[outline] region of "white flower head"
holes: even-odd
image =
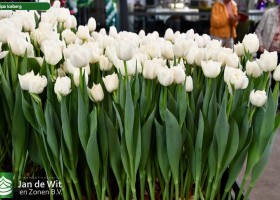
[[[221,68],[221,63],[219,62],[214,61],[210,60],[208,61],[201,61],[201,65],[204,75],[209,78],[215,78],[220,74]]]
[[[256,34],[255,33],[252,33],[245,35],[243,39],[242,43],[246,50],[247,51],[252,54],[252,53],[256,53],[258,51],[259,47],[259,40]]]
[[[267,95],[265,91],[263,90],[252,90],[250,94],[250,98],[249,96],[250,101],[252,104],[253,105],[257,107],[261,107],[265,105],[264,104],[267,102]]]
[[[89,87],[88,89],[88,93],[91,100],[95,102],[99,102],[103,100],[104,98],[104,93],[101,85],[100,83],[96,85],[94,83],[91,89]]]
[[[104,83],[106,90],[110,93],[111,93],[116,90],[118,89],[119,83],[118,75],[115,73],[113,73],[113,74],[105,76],[106,77],[102,77],[102,79]]]

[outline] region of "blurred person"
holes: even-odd
[[[278,65],[280,62],[280,5],[278,5],[274,7],[267,10],[263,15],[255,31],[259,39],[260,45],[258,54],[260,54],[264,52],[264,50],[266,50],[270,52],[275,51],[277,51],[278,55]]]
[[[232,0],[216,0],[216,1],[213,5],[211,13],[210,26],[210,36],[214,39],[220,40],[222,42],[222,46],[229,48],[233,48],[234,40],[235,37],[236,39],[236,27],[238,23],[239,16],[238,15],[238,10],[236,2]]]

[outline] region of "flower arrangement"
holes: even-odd
[[[105,29],[96,32],[96,22],[92,17],[86,26],[77,26],[76,19],[56,2],[52,8],[40,15],[36,12],[16,12],[0,11],[0,40],[2,48],[0,52],[0,119],[1,164],[12,158],[15,184],[25,175],[27,161],[32,161],[44,169],[47,177],[55,176],[61,181],[64,199],[146,199],[144,197],[166,199],[231,199],[232,187],[246,161],[247,163],[240,191],[234,199],[248,199],[250,193],[268,161],[274,137],[277,132],[280,122],[277,111],[280,74],[276,52],[265,52],[259,59],[253,60],[252,55],[258,50],[259,44],[255,34],[247,34],[241,43],[236,44],[234,50],[221,47],[220,41],[212,40],[205,34],[201,36],[190,30],[186,33],[174,32],[170,29],[166,30],[164,37],[159,37],[157,32],[146,34],[143,30],[138,34],[127,32],[117,32],[116,28],[111,27],[107,36]],[[272,90],[270,82],[272,77],[277,82]],[[248,181],[249,186],[243,198],[242,193]]]

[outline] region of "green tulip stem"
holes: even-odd
[[[239,191],[238,195],[236,199],[239,200],[241,199],[241,196],[245,187],[246,184],[249,176],[249,175],[248,171],[247,174],[245,171],[245,174],[240,188]]]
[[[130,200],[131,191],[130,188],[130,183],[128,178],[127,176],[126,185],[126,200]]]
[[[254,186],[255,185],[250,184],[246,192],[245,196],[243,200],[248,200],[250,194]]]
[[[265,90],[267,89],[267,86],[269,82],[270,76],[269,77],[269,72],[264,72],[264,76],[262,89]]]
[[[18,182],[19,172],[18,167],[15,167],[14,172],[14,187],[16,188],[18,186]]]
[[[276,83],[274,87],[273,93],[273,97],[276,104],[278,104],[279,89],[279,81],[276,81]]]
[[[234,97],[235,92],[234,91],[233,89],[233,93],[234,94],[230,95],[230,97],[227,109],[227,117],[229,120],[229,118],[231,111]]]
[[[98,200],[101,200],[101,189],[99,184],[95,184],[96,195]]]
[[[128,78],[127,64],[126,61],[122,61],[124,62],[125,76],[125,86],[127,84]]]
[[[147,91],[146,96],[147,94],[147,99],[148,101],[151,97],[151,86],[152,80],[147,80]],[[148,118],[147,117],[147,113],[148,115],[149,108],[145,108],[144,119]]]
[[[140,178],[140,196],[141,200],[144,200],[145,188],[145,183],[146,179],[145,181],[146,176],[145,175],[145,171],[144,170],[140,170],[140,176],[139,174]]]
[[[208,200],[210,198],[211,190],[212,180],[208,180],[207,188],[206,193],[206,197],[204,197]]]
[[[175,199],[178,200],[179,200],[179,183],[177,180],[175,183]]]
[[[85,179],[86,189],[87,195],[87,199],[90,199],[92,196],[91,188],[90,183],[90,177],[89,168],[87,167],[85,171]]]
[[[169,182],[166,182],[163,195],[163,200],[168,200],[169,198]]]
[[[183,195],[182,198],[184,199],[188,199],[189,195],[189,193],[191,185],[191,172],[189,168],[187,171],[186,177],[184,183],[183,191]],[[187,198],[184,198],[185,197]]]
[[[76,177],[73,181],[75,186],[76,192],[77,190],[78,198],[78,199],[82,200],[83,199],[81,190],[80,185],[77,178]]]
[[[152,177],[148,176],[148,183],[150,194],[150,198],[151,200],[155,200],[155,191],[154,186],[152,182]]]
[[[256,106],[253,106],[253,108],[250,113],[249,118],[249,124],[251,124],[253,116],[257,108]]]
[[[73,189],[71,179],[67,176],[66,175],[66,180],[68,187],[70,191],[70,193],[71,199],[75,199],[75,195]]]
[[[194,200],[198,200],[199,198],[199,184],[200,180],[197,176],[195,183],[195,189]]]

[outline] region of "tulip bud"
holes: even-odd
[[[265,104],[267,100],[267,96],[265,91],[264,90],[260,91],[262,90],[256,90],[258,91],[252,90],[254,91],[251,91],[249,99],[250,99],[250,101],[252,104],[253,105],[257,107],[261,107],[265,105],[263,104]]]
[[[230,67],[237,68],[239,67],[239,56],[238,58],[237,54],[233,53],[231,54],[227,54],[226,59],[226,65]]]
[[[143,74],[144,78],[152,80],[156,78],[157,74],[156,73],[156,68],[159,66],[157,66],[155,61],[150,60],[146,60],[144,63],[143,70]]]
[[[78,87],[80,83],[80,70],[75,70],[73,76],[74,83],[76,87]],[[83,75],[85,78],[85,83],[87,86],[88,82],[88,74],[85,69],[82,69],[83,73]]]
[[[42,43],[41,49],[44,54],[44,55],[46,62],[52,65],[56,65],[62,58],[62,52],[60,46],[56,43],[52,41],[47,41],[47,40]]]
[[[89,58],[88,58],[86,50],[81,46],[76,46],[76,48],[71,53],[70,57],[70,61],[73,66],[77,68],[81,68],[87,66],[89,63]]]
[[[185,85],[186,92],[191,92],[193,89],[193,80],[191,76],[187,76],[186,78]]]
[[[263,54],[261,54],[260,59],[258,59],[256,60],[259,66],[262,70],[266,72],[273,71],[277,66],[277,59],[278,61],[277,53],[276,51],[272,52],[269,52],[265,50]]]
[[[99,60],[100,70],[103,71],[107,71],[111,70],[111,69],[113,65],[106,56],[102,55],[101,55]]]
[[[116,48],[117,51],[117,55],[120,60],[127,61],[131,59],[132,59],[133,55],[133,49],[131,43],[128,41],[122,41],[124,42],[120,42]]]
[[[89,28],[86,26],[81,26],[81,24],[78,28],[78,30],[76,34],[81,40],[86,40],[90,37],[89,32]]]
[[[242,43],[244,46],[247,52],[248,51],[250,53],[256,53],[258,51],[259,47],[259,40],[256,34],[255,33],[252,33],[245,35],[243,39]]]
[[[261,75],[263,71],[262,70],[258,65],[256,61],[251,61],[253,62],[247,61],[246,66],[246,72],[248,76],[253,76],[251,77],[257,78]]]
[[[158,68],[157,73],[157,77],[160,84],[164,86],[168,86],[172,84],[173,82],[173,74],[172,70],[167,67],[160,67],[162,68]]]
[[[104,93],[101,85],[100,83],[96,85],[94,83],[93,86],[90,90],[88,87],[88,93],[91,100],[95,102],[99,102],[103,100],[104,98]]]
[[[172,44],[171,42],[167,41],[168,42],[164,42],[162,45],[161,49],[161,53],[163,57],[170,60],[174,59],[174,54]]]
[[[29,80],[27,81],[28,83],[28,90],[29,92],[34,94],[38,94],[42,93],[44,89],[47,85],[47,78],[45,76],[41,76],[38,74],[37,76],[33,75],[31,78],[30,75],[26,75],[29,76]],[[25,76],[24,74],[23,76]]]
[[[70,43],[74,44],[76,39],[76,37],[75,33],[74,33],[69,29],[65,29],[62,33],[62,37],[66,43],[67,44],[72,44]]]
[[[238,44],[234,45],[234,52],[240,57],[244,55],[244,47],[243,43],[238,42]]]
[[[87,23],[89,31],[92,32],[96,30],[96,20],[92,17],[90,17],[88,21],[88,25]]]
[[[32,71],[27,73],[23,75],[18,74],[18,77],[20,85],[23,91],[24,90],[29,90],[29,80],[35,76],[33,70]]]
[[[219,62],[214,61],[210,60],[208,61],[201,61],[201,65],[204,75],[209,78],[215,78],[220,74],[221,68],[221,63]]]
[[[275,81],[280,81],[280,63],[276,68],[274,72],[273,73],[273,77]]]
[[[171,41],[171,43],[174,39],[174,33],[172,29],[168,28],[165,32],[164,38],[167,40]]]
[[[184,82],[185,80],[185,78],[186,76],[182,66],[180,65],[178,65],[171,68],[171,69],[173,72],[173,82],[177,84],[180,84]]]
[[[197,55],[199,54],[199,48],[195,45],[190,48],[186,57],[186,59],[188,63],[189,64],[193,64]]]
[[[54,87],[54,91],[58,97],[58,99],[61,99],[61,96],[68,96],[66,95],[70,94],[71,90],[71,79],[69,77],[65,76],[63,77],[57,77]]]
[[[110,93],[111,93],[116,90],[118,89],[119,83],[118,75],[115,73],[113,73],[113,74],[105,76],[106,77],[102,77],[102,79],[106,88],[106,90]]]
[[[109,35],[113,37],[116,37],[118,35],[117,30],[115,26],[111,26],[109,29]]]

